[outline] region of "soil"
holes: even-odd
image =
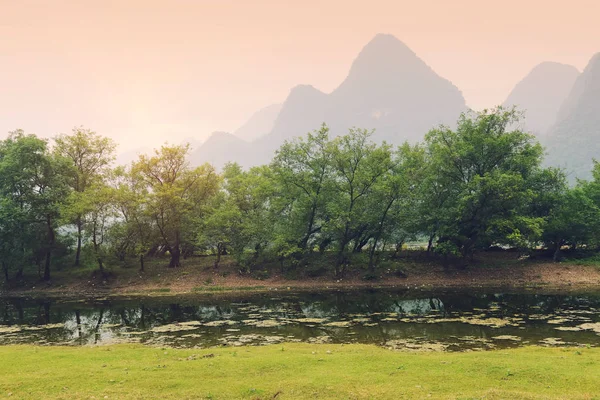
[[[579,291],[600,290],[600,267],[581,265],[569,262],[556,263],[546,260],[519,260],[513,254],[494,253],[481,256],[469,266],[444,268],[439,260],[424,260],[420,258],[410,257],[400,260],[389,269],[379,269],[375,275],[367,274],[366,268],[355,268],[348,271],[343,278],[336,278],[328,274],[316,277],[298,276],[290,277],[290,273],[283,274],[276,268],[262,270],[262,274],[242,274],[234,263],[225,260],[217,270],[212,267],[213,260],[205,257],[184,261],[181,268],[167,268],[168,261],[162,260],[147,264],[144,272],[138,271],[136,266],[114,268],[105,278],[96,271],[85,271],[75,276],[67,271],[57,272],[51,282],[43,282],[36,278],[17,284],[0,286],[0,296],[55,296],[78,297],[149,295],[176,295],[190,293],[202,293],[283,290],[315,290],[394,287],[398,288],[432,290],[452,288],[492,288],[574,292]]]

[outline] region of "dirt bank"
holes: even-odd
[[[509,254],[491,254],[479,259],[472,265],[465,268],[452,268],[444,269],[439,261],[406,258],[379,270],[375,275],[366,273],[364,268],[354,267],[342,279],[337,279],[327,272],[321,276],[311,277],[300,275],[292,276],[289,272],[281,273],[278,268],[264,269],[258,274],[242,274],[235,264],[226,260],[217,270],[213,268],[211,258],[200,258],[188,260],[183,267],[174,269],[166,268],[164,260],[156,260],[146,265],[146,270],[142,273],[134,266],[113,268],[109,277],[102,277],[96,270],[56,271],[51,282],[42,282],[36,277],[29,277],[25,282],[13,283],[0,287],[0,295],[9,296],[36,295],[80,297],[84,296],[129,295],[203,293],[234,291],[306,290],[384,287],[432,289],[459,288],[494,288],[565,291],[569,292],[600,289],[600,267],[581,265],[569,262],[555,263],[542,260],[538,261],[520,260]]]

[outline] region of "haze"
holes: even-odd
[[[392,34],[405,43],[436,72],[461,89],[469,107],[480,109],[502,103],[516,84],[537,64],[544,61],[554,61],[572,65],[582,71],[592,55],[600,50],[600,4],[593,0],[575,0],[555,5],[546,1],[506,1],[494,3],[468,0],[454,1],[380,1],[361,2],[335,1],[136,1],[66,1],[0,0],[0,138],[18,127],[47,138],[69,130],[76,125],[83,125],[118,140],[121,151],[191,138],[203,140],[216,130],[233,132],[256,111],[271,104],[283,102],[291,88],[299,84],[310,84],[325,92],[334,90],[347,75],[352,62],[365,44],[379,32]]]

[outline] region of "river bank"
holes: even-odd
[[[341,398],[364,399],[370,398],[387,399],[454,399],[475,398],[498,399],[594,399],[600,391],[600,349],[527,347],[516,349],[456,353],[422,352],[413,353],[394,351],[370,345],[342,345],[285,343],[276,345],[232,348],[190,349],[157,348],[135,345],[79,347],[0,346],[0,358],[11,362],[0,363],[0,396],[23,399],[56,399],[79,398],[95,399],[190,398],[219,399],[337,399]]]
[[[368,274],[365,268],[350,269],[343,278],[337,278],[328,272],[316,277],[281,272],[276,268],[265,269],[251,274],[241,273],[235,264],[225,258],[218,269],[214,269],[210,258],[195,258],[187,260],[182,268],[167,268],[163,259],[146,263],[145,271],[141,272],[134,266],[112,268],[106,277],[91,269],[54,271],[52,281],[44,282],[33,276],[19,283],[0,286],[0,296],[41,296],[86,297],[147,295],[175,295],[207,293],[292,290],[296,291],[335,290],[369,288],[388,288],[432,290],[476,288],[500,288],[506,290],[552,291],[565,293],[600,289],[600,267],[594,264],[588,265],[584,262],[568,262],[555,263],[544,260],[521,260],[507,254],[495,254],[478,260],[476,264],[463,268],[443,268],[439,261],[404,259],[393,265],[377,270],[377,274]]]

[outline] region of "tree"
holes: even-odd
[[[214,269],[218,268],[221,260],[221,256],[228,252],[236,254],[239,257],[243,251],[245,244],[242,231],[242,213],[235,201],[235,193],[236,185],[231,184],[233,180],[239,179],[239,176],[243,174],[241,167],[237,164],[227,163],[224,168],[222,189],[213,199],[213,204],[208,215],[200,221],[201,227],[199,231],[198,242],[201,246],[214,249],[216,257],[214,264]]]
[[[597,234],[600,220],[600,208],[586,195],[585,190],[581,187],[575,187],[577,188],[567,189],[557,201],[550,214],[542,236],[544,241],[548,247],[553,250],[553,260],[558,261],[560,257],[560,251],[563,246],[568,245],[575,249],[578,245],[590,243]]]
[[[106,277],[104,262],[106,254],[105,246],[111,222],[114,222],[117,215],[114,205],[115,193],[112,188],[100,182],[96,182],[90,186],[83,192],[74,192],[75,196],[74,203],[76,204],[75,209],[82,211],[79,215],[85,216],[82,222],[83,230],[92,246],[92,250],[101,274]]]
[[[220,258],[226,249],[248,270],[261,255],[273,237],[273,222],[269,207],[269,200],[273,198],[274,188],[270,174],[270,168],[265,166],[252,168],[248,171],[243,171],[238,164],[228,164],[224,167],[222,192],[214,199],[217,203],[201,225],[199,240],[201,244],[210,246],[216,249],[216,255],[215,268],[219,266]],[[246,250],[250,250],[249,257]]]
[[[334,139],[330,145],[333,179],[336,196],[330,196],[328,203],[328,212],[330,219],[328,226],[337,244],[337,258],[335,268],[336,275],[338,276],[344,273],[348,262],[346,253],[348,245],[352,240],[356,239],[368,228],[369,206],[368,198],[377,182],[392,167],[390,149],[388,145],[377,146],[369,140],[372,132],[352,128],[348,134]]]
[[[32,135],[26,135],[21,129],[10,134],[0,147],[0,193],[2,212],[7,218],[2,218],[0,230],[8,240],[2,245],[3,251],[16,254],[10,257],[20,264],[17,277],[22,277],[24,267],[37,253],[44,258],[44,280],[49,280],[52,255],[57,239],[56,231],[59,225],[62,203],[69,194],[68,181],[73,175],[67,160],[59,156],[50,154],[47,142]],[[7,267],[4,266],[5,276],[8,276]],[[12,232],[13,238],[8,237]]]
[[[147,211],[148,189],[143,181],[129,169],[118,167],[113,174],[112,184],[114,196],[113,201],[117,212],[120,216],[119,220],[112,225],[112,236],[115,242],[115,251],[120,260],[124,260],[129,251],[140,259],[140,271],[144,271],[144,259],[146,254],[150,249],[151,244],[157,242],[156,231],[156,226]]]
[[[500,107],[478,113],[468,113],[461,116],[456,130],[444,127],[432,130],[425,137],[431,173],[436,175],[429,185],[434,189],[440,188],[443,193],[438,211],[441,216],[436,222],[441,224],[436,228],[439,237],[438,246],[446,252],[455,252],[464,256],[472,255],[475,249],[487,247],[494,243],[504,243],[509,241],[509,236],[515,233],[518,225],[525,223],[536,223],[540,221],[524,219],[524,204],[528,204],[534,196],[527,181],[539,171],[543,150],[533,137],[519,130],[510,130],[519,120],[519,114],[514,110],[505,110]]]
[[[104,180],[104,176],[108,168],[115,158],[114,154],[116,147],[115,143],[111,139],[103,137],[92,131],[81,127],[77,127],[73,129],[71,136],[63,134],[55,138],[55,143],[54,150],[57,155],[69,159],[77,172],[71,182],[71,186],[73,190],[79,193],[83,193],[95,183]],[[83,233],[83,220],[85,216],[81,214],[76,214],[73,221],[77,229],[77,247],[75,257],[75,265],[79,267],[81,253]]]
[[[292,244],[303,252],[310,248],[315,237],[322,229],[326,212],[327,197],[331,195],[331,171],[329,135],[329,130],[324,123],[319,130],[308,134],[306,139],[300,138],[286,143],[278,150],[272,163],[272,168],[275,181],[278,187],[275,207],[281,211],[286,220],[285,229],[282,235],[282,241]]]
[[[171,256],[169,267],[179,267],[183,245],[195,243],[197,235],[195,231],[193,221],[203,215],[206,207],[217,191],[219,178],[212,167],[207,164],[191,170],[186,158],[190,146],[172,146],[164,145],[151,157],[143,155],[132,165],[132,172],[144,185],[148,191],[147,211],[156,225],[162,244],[169,252]]]
[[[390,238],[395,238],[399,247],[410,236],[417,236],[414,227],[417,188],[422,180],[425,171],[424,152],[420,145],[412,146],[406,143],[394,152],[389,170],[373,185],[373,192],[370,196],[372,214],[375,219],[371,222],[372,228],[372,241],[369,256],[369,267],[373,272],[375,265],[375,254],[381,241]]]

